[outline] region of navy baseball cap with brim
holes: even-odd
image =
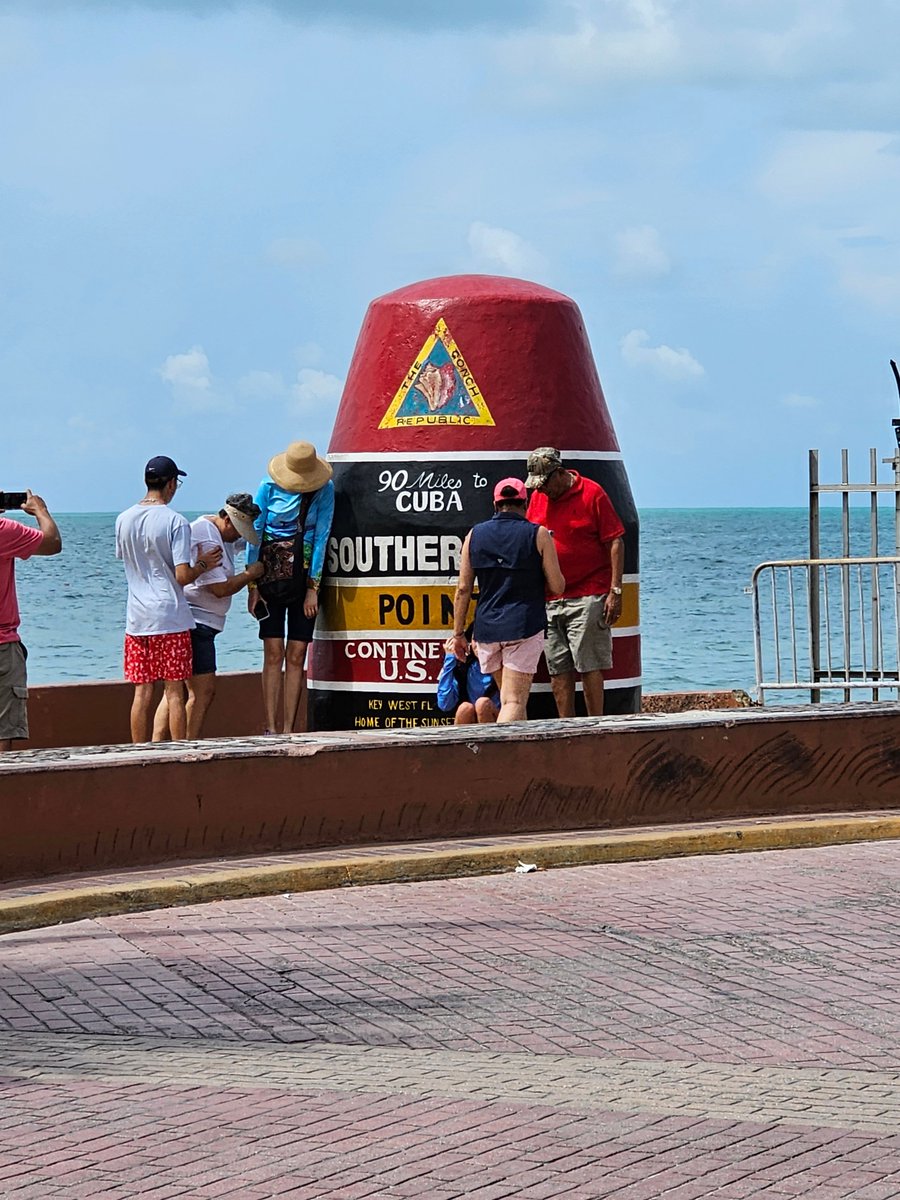
[[[162,455],[151,458],[147,463],[145,469],[145,477],[151,477],[165,481],[178,477],[185,477],[187,473],[179,469],[172,458]]]

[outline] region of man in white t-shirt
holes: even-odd
[[[135,688],[131,711],[131,736],[134,744],[150,740],[153,684],[162,679],[169,702],[169,722],[172,739],[183,739],[186,735],[186,712],[182,683],[192,676],[191,630],[195,622],[182,589],[221,562],[222,550],[216,547],[191,562],[191,528],[186,518],[168,507],[185,474],[170,457],[157,455],[146,464],[144,476],[147,493],[143,500],[121,513],[116,522],[116,556],[123,559],[128,587],[124,657],[125,675]]]
[[[235,554],[244,549],[246,543],[258,544],[259,536],[253,525],[261,511],[249,493],[235,493],[228,496],[219,514],[202,516],[191,523],[191,553],[194,560],[207,559],[212,547],[223,553],[219,565],[210,569],[196,582],[188,584],[183,590],[196,626],[191,630],[192,656],[192,677],[187,681],[188,697],[186,707],[187,737],[192,740],[202,737],[203,721],[215,694],[216,676],[216,657],[215,638],[224,627],[232,596],[263,574],[264,568],[259,562],[250,565],[242,572],[235,574]],[[164,694],[154,718],[154,740],[165,738],[168,728],[168,698]]]

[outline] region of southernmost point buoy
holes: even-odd
[[[449,723],[435,704],[435,686],[452,620],[452,604],[462,542],[472,525],[491,516],[493,483],[510,474],[524,479],[527,453],[541,444],[559,447],[566,465],[604,486],[626,527],[623,613],[614,635],[614,667],[606,678],[606,712],[635,712],[640,708],[640,641],[638,615],[638,520],[627,477],[578,306],[567,296],[523,280],[475,275],[440,278],[410,285],[373,301],[365,317],[341,400],[328,453],[334,468],[335,512],[309,673],[311,729],[398,729]],[[530,716],[556,714],[543,661],[533,689]]]

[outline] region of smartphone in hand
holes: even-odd
[[[0,510],[12,510],[21,509],[27,500],[27,492],[21,491],[14,492],[0,492]]]

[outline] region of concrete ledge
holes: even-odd
[[[106,884],[89,879],[35,895],[0,896],[0,934],[84,919],[208,902],[353,886],[458,878],[512,872],[520,861],[537,864],[539,870],[585,865],[659,859],[683,856],[800,848],[900,838],[899,813],[829,816],[724,824],[703,823],[694,828],[640,830],[580,835],[564,839],[514,840],[488,846],[462,843],[446,850],[403,848],[403,852],[368,855],[335,854],[309,855],[294,863],[225,866],[217,870],[174,870],[167,876]]]
[[[126,743],[130,740],[129,717],[134,688],[123,680],[34,685],[29,688],[29,716],[30,740],[19,745],[21,749],[32,749]],[[210,737],[244,736],[260,733],[264,729],[259,672],[223,672],[218,674],[216,695],[208,715],[205,732]],[[156,685],[156,700],[161,696],[161,685]]]
[[[16,745],[19,750],[123,744],[130,741],[129,714],[133,693],[132,686],[122,680],[37,685],[30,687],[29,706],[30,740]],[[207,738],[246,737],[261,734],[264,727],[259,672],[220,672],[217,677],[216,696],[208,715],[204,731]],[[642,710],[649,712],[683,712],[695,709],[728,709],[747,706],[752,702],[745,691],[693,691],[643,695]],[[157,685],[157,698],[161,693],[161,685]]]
[[[11,753],[0,758],[0,788],[4,809],[4,836],[0,841],[0,880],[134,867],[142,864],[461,837],[520,836],[538,832],[630,828],[808,813],[884,811],[900,807],[900,704],[888,703],[789,709],[751,709],[526,722],[518,725],[220,740],[146,747],[115,746]]]

